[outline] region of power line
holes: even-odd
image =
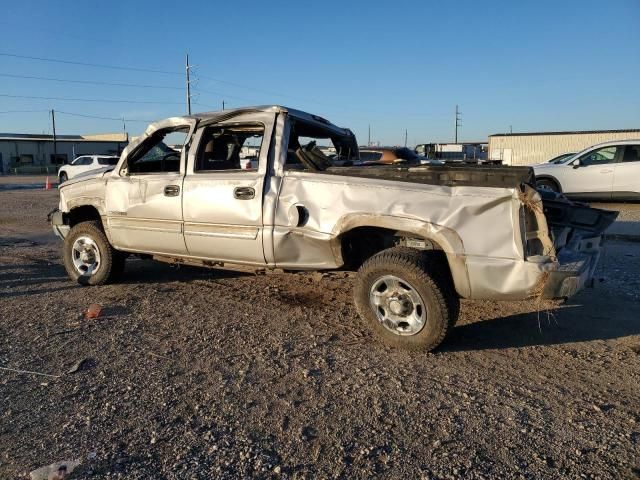
[[[46,77],[0,73],[0,76],[14,78],[31,79],[47,81],[51,81],[67,83],[88,84],[98,85],[130,87],[151,88],[162,89],[183,90],[179,87],[139,84],[125,83],[105,82],[97,81],[81,80],[65,79]]]
[[[14,54],[0,52],[0,56],[48,62],[84,66],[120,70],[124,70],[154,73],[173,75],[183,75],[179,72],[169,71],[131,67],[103,64],[99,64],[84,62],[73,61],[57,59],[38,57]]]
[[[22,55],[0,52],[0,56],[24,59],[47,62],[102,68],[143,72],[156,73],[171,75],[182,75],[181,72],[170,71],[132,67],[107,64],[99,64],[58,59]],[[265,94],[291,98],[295,99],[295,97],[244,85],[237,83],[198,73],[198,77],[211,80],[240,88],[251,90]],[[3,76],[12,76],[6,74]]]
[[[216,82],[225,84],[236,87],[254,91],[265,94],[291,98],[296,99],[297,98],[289,95],[281,94],[267,90],[262,89],[249,86],[221,79],[197,73],[198,77],[215,81]]]
[[[142,68],[108,64],[101,64],[32,56],[0,52],[0,56],[46,62],[128,71],[155,73],[171,75],[183,75],[183,72],[153,69]],[[331,105],[323,101],[283,94],[230,81],[198,73],[194,71],[194,75],[199,77],[228,85],[269,95],[292,99],[309,103],[321,104],[325,107],[339,108],[339,110],[348,111],[343,106]],[[107,103],[169,104],[174,105],[182,104],[178,102],[160,102],[133,100],[118,100],[84,99],[28,96],[15,96],[0,94],[5,97],[38,99],[47,100],[100,102]],[[136,84],[83,81],[74,81],[74,83],[90,83],[118,86],[134,86],[148,88],[181,89],[178,87],[160,86]],[[205,90],[196,87],[192,79],[193,90],[208,94],[250,102],[262,103],[255,100],[244,97]],[[67,80],[33,76],[33,78],[46,79],[52,81],[72,81]],[[3,74],[2,75],[10,78],[11,74]],[[348,113],[353,113],[349,108]],[[195,66],[190,66],[193,70]]]
[[[219,107],[213,105],[201,103],[202,102],[193,102],[194,105],[197,105],[209,108],[212,108],[217,110]]]
[[[123,119],[129,122],[135,122],[150,123],[154,120],[135,119],[131,119],[124,117],[108,117],[83,114],[56,110],[56,114],[61,114],[73,116],[105,120],[122,121]]]
[[[106,64],[101,64],[50,58],[23,55],[0,52],[0,56],[46,62],[118,70],[143,72],[173,75],[183,75],[183,72],[152,69]],[[327,103],[311,99],[293,96],[250,86],[194,72],[197,77],[210,80],[235,87],[253,91],[264,94],[301,101],[325,105]],[[132,84],[84,81],[76,81],[42,77],[15,76],[11,74],[3,74],[1,76],[19,78],[30,78],[54,81],[105,85],[156,88],[181,89],[177,87],[170,87]],[[203,90],[198,88],[197,90],[201,92],[251,102],[255,101],[244,97],[225,94]],[[158,102],[147,102],[150,103],[160,103]]]
[[[251,102],[255,102],[255,100],[244,97],[233,95],[231,95],[219,92],[216,92],[208,90],[204,90],[197,87],[194,87],[194,91],[195,90],[199,93],[203,93],[211,95],[214,95],[227,98],[234,98],[234,99],[246,101]]]
[[[153,101],[110,99],[95,99],[79,98],[57,97],[33,96],[4,94],[0,93],[0,97],[15,98],[48,100],[69,101],[91,102],[104,103],[122,103],[153,104],[178,105],[182,105],[182,102],[171,102]]]
[[[49,110],[39,109],[41,110],[14,110],[0,111],[0,114],[4,114],[21,113],[38,113],[49,112]]]

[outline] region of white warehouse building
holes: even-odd
[[[129,142],[128,133],[84,135],[57,135],[55,138],[51,135],[11,133],[0,133],[0,174],[19,173],[25,174],[42,173],[55,173],[61,165],[69,163],[79,156],[95,154],[106,155],[119,155]]]
[[[609,141],[635,139],[640,139],[640,129],[629,129],[623,130],[574,131],[564,132],[520,133],[496,134],[489,136],[489,160],[501,160],[504,165],[529,165],[543,163],[562,154],[577,152],[593,145]]]

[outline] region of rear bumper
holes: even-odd
[[[62,213],[59,209],[55,209],[49,213],[47,217],[52,226],[53,231],[60,239],[64,240],[69,233],[70,229],[69,225],[65,224],[63,211]]]
[[[603,236],[599,236],[586,239],[580,240],[580,245],[575,250],[571,249],[563,249],[558,255],[558,268],[550,272],[541,294],[542,298],[553,299],[567,298],[572,296],[584,288],[593,285],[593,277],[598,261],[603,240]]]

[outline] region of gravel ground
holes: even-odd
[[[607,230],[607,234],[619,238],[627,238],[636,241],[640,241],[640,203],[592,203],[591,206],[598,208],[618,211],[619,215],[616,222]]]
[[[55,173],[47,175],[0,175],[0,186],[21,185],[34,185],[32,184],[44,185],[47,177],[49,178],[50,182],[57,183],[58,179]]]
[[[225,271],[173,267],[144,260],[128,260],[126,281],[119,285],[82,288],[68,280],[59,259],[59,245],[43,219],[57,201],[57,191],[0,191],[0,366],[55,376],[0,371],[0,478],[24,478],[33,469],[63,459],[82,459],[74,478],[391,478],[638,478],[640,442],[640,243],[610,242],[598,273],[598,285],[551,311],[539,302],[463,302],[460,322],[444,345],[433,354],[415,354],[386,348],[374,340],[358,318],[351,300],[351,277],[345,274],[244,274]],[[93,302],[103,306],[102,316],[87,321],[82,312]]]

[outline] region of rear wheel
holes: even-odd
[[[424,252],[404,247],[395,247],[378,253],[365,262],[360,269],[355,289],[355,301],[359,314],[363,319],[385,343],[410,350],[429,351],[440,345],[457,320],[459,309],[459,301],[451,280],[436,252]]]
[[[536,185],[538,189],[544,189],[559,193],[560,192],[560,188],[558,184],[553,180],[545,178],[540,179],[536,180]]]
[[[99,222],[94,221],[80,222],[72,228],[63,243],[63,261],[68,274],[74,280],[83,285],[99,285],[111,282],[121,277],[125,266],[125,254],[114,249],[110,244]]]
[[[63,183],[67,181],[68,179],[68,177],[66,173],[65,172],[61,172],[59,176],[60,183]]]

